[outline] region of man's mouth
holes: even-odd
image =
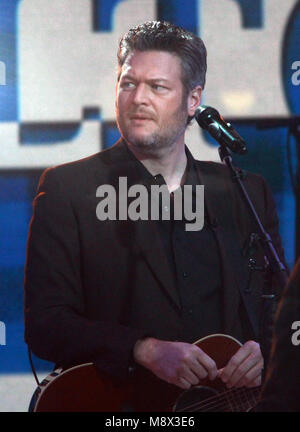
[[[132,120],[153,120],[153,117],[147,114],[143,113],[137,113],[130,116],[131,121]]]
[[[130,118],[133,120],[152,120],[152,118],[144,116],[134,116]]]

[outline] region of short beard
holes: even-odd
[[[123,134],[118,121],[117,122],[118,127],[121,133],[122,137],[127,143],[129,147],[131,146],[138,151],[138,152],[147,156],[158,157],[167,150],[172,148],[172,147],[178,138],[184,131],[186,128],[186,124],[187,114],[185,104],[185,100],[183,100],[181,106],[178,111],[177,116],[178,124],[182,125],[182,129],[175,129],[172,134],[165,135],[161,135],[159,131],[153,133],[146,138],[142,139],[138,139],[134,137],[129,134]]]
[[[142,140],[134,139],[129,136],[127,137],[123,136],[128,145],[133,147],[140,153],[154,157],[155,156],[160,156],[161,152],[167,149],[171,148],[176,138],[172,137],[168,137],[162,136],[157,133],[153,133],[152,135]]]

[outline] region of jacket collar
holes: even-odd
[[[242,246],[238,226],[232,211],[233,206],[228,204],[234,201],[230,177],[228,173],[220,175],[220,164],[196,161],[186,146],[186,151],[189,167],[195,166],[198,185],[204,185],[205,206],[207,218],[214,231],[220,254],[222,269],[224,318],[225,332],[231,335],[239,315],[240,293],[242,296],[247,281],[244,275],[248,274],[246,266],[240,267]],[[154,273],[161,284],[163,289],[175,306],[180,309],[180,301],[176,287],[176,279],[170,267],[158,229],[156,222],[151,220],[145,221],[135,221],[135,242]],[[143,184],[152,177],[140,161],[136,159],[123,140],[119,140],[115,145],[110,155],[111,163],[115,169],[118,176],[126,176],[128,180],[128,186],[135,184]],[[254,315],[251,311],[251,303],[248,299],[245,304],[252,326],[257,334],[257,322],[253,319]]]

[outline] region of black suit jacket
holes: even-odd
[[[116,374],[125,374],[131,361],[132,349],[136,341],[147,334],[164,340],[180,340],[180,320],[181,308],[175,285],[175,281],[154,221],[99,221],[96,216],[96,207],[100,200],[95,196],[98,185],[109,184],[118,187],[119,177],[128,177],[128,189],[132,184],[140,183],[136,160],[122,140],[113,147],[85,159],[46,170],[42,176],[34,203],[34,213],[30,227],[25,278],[25,338],[35,355],[61,365],[67,365],[93,361],[103,370]],[[242,252],[251,232],[255,230],[237,191],[230,178],[226,167],[220,164],[196,161],[199,183],[205,185],[205,202],[209,219],[216,237],[222,265],[223,290],[224,332],[239,337],[240,315],[244,310],[242,320],[249,322],[252,336],[258,339],[261,304],[262,274],[257,273],[250,277],[248,257],[244,257]],[[245,179],[245,185],[265,226],[271,235],[281,257],[283,253],[278,232],[278,224],[273,200],[264,180],[260,175],[248,174]],[[255,252],[259,264],[263,259],[262,250]]]

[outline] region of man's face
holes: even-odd
[[[179,58],[175,55],[162,51],[134,51],[128,57],[122,68],[117,86],[116,109],[116,114],[118,126],[122,135],[130,145],[140,151],[154,154],[161,149],[170,147],[179,142],[183,142],[188,114],[188,97],[185,93],[181,78],[181,67]]]

